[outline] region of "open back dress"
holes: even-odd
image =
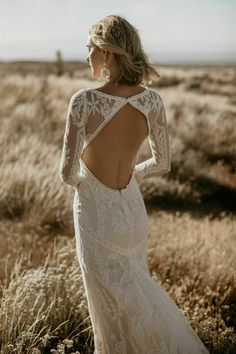
[[[189,324],[181,309],[173,301],[161,285],[150,276],[147,260],[148,215],[138,183],[145,178],[169,172],[171,159],[165,109],[161,97],[155,90],[145,87],[141,93],[127,98],[111,95],[92,88],[78,90],[71,98],[68,111],[63,144],[59,175],[61,180],[75,190],[73,202],[73,214],[76,242],[76,250],[85,288],[89,312],[94,336],[95,354],[192,354],[209,353],[196,333]],[[130,104],[145,116],[148,128],[148,139],[152,157],[135,165],[127,185],[120,189],[111,188],[105,184],[92,173],[81,158],[81,154],[85,148],[99,133],[107,123],[116,117],[116,113],[126,104]]]

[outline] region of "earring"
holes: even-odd
[[[110,79],[110,72],[109,68],[106,67],[106,62],[104,62],[104,66],[101,70],[101,73],[99,77],[98,78],[99,82],[108,82]]]

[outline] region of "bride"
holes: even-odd
[[[145,53],[141,43],[137,29],[121,16],[110,15],[100,20],[91,27],[87,45],[89,52],[87,59],[93,75],[101,82],[101,87],[80,89],[71,96],[67,116],[60,167],[60,179],[74,189],[73,212],[77,254],[85,289],[89,312],[94,336],[95,354],[207,354],[207,350],[180,310],[160,284],[152,278],[148,270],[147,255],[147,240],[149,229],[147,212],[139,186],[140,181],[151,176],[156,176],[170,171],[170,150],[165,108],[161,96],[157,91],[144,86],[143,82],[159,76],[158,72]],[[136,164],[138,151],[146,138],[149,142],[152,154],[151,158]]]

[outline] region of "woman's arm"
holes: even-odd
[[[135,165],[134,172],[136,179],[140,182],[143,178],[147,178],[169,172],[171,168],[171,156],[169,142],[168,130],[166,118],[166,112],[160,95],[156,93],[157,100],[156,101],[156,109],[154,115],[154,120],[150,125],[150,129],[148,139],[152,154],[152,157],[140,163]]]
[[[85,132],[84,115],[85,109],[85,104],[84,89],[78,91],[71,97],[68,110],[65,129],[63,143],[63,145],[60,163],[59,174],[60,179],[71,187],[77,186],[80,181],[79,173],[80,169],[79,155],[83,147]]]

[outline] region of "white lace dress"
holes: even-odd
[[[165,109],[160,94],[146,86],[144,91],[137,95],[127,98],[110,95],[94,89],[83,89],[78,91],[72,96],[68,111],[59,174],[61,179],[75,190],[73,209],[77,254],[83,278],[94,336],[95,354],[188,354],[209,353],[200,339],[190,326],[183,314],[166,292],[150,275],[147,262],[148,217],[138,182],[147,177],[168,172],[170,168],[170,152]],[[152,153],[152,157],[136,165],[127,186],[119,190],[108,187],[95,177],[80,157],[83,150],[110,120],[115,117],[115,113],[128,103],[143,113],[147,120],[149,132],[148,139]]]

